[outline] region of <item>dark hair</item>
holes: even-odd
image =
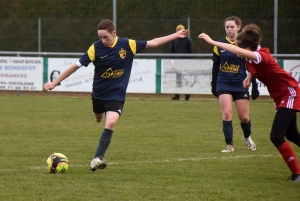
[[[98,23],[97,30],[106,30],[110,33],[112,33],[115,29],[113,22],[111,20],[105,19],[106,20],[102,20],[99,24]]]
[[[228,17],[225,19],[223,25],[224,23],[224,27],[226,23],[228,21],[235,21],[236,25],[238,26],[242,26],[242,22],[240,18],[236,16],[232,16]]]
[[[260,28],[255,24],[247,24],[238,35],[236,41],[236,45],[239,47],[244,48],[248,48],[252,51],[255,51],[260,43],[261,38],[262,36]]]

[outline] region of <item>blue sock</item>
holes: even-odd
[[[99,140],[98,148],[97,148],[94,158],[99,157],[102,159],[103,158],[106,151],[110,144],[113,131],[108,129],[104,129],[104,130]]]
[[[241,127],[243,131],[244,135],[244,138],[248,138],[250,136],[251,132],[251,122],[250,119],[248,123],[242,123],[241,121]]]
[[[225,137],[225,141],[227,145],[233,145],[233,139],[232,141],[233,135],[233,130],[232,121],[224,121],[223,119],[223,132]]]

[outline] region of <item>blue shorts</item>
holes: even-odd
[[[120,101],[112,100],[106,101],[102,101],[92,98],[93,106],[93,110],[95,114],[101,114],[105,112],[111,111],[116,112],[121,116],[123,109],[124,102]]]
[[[233,91],[219,90],[221,91],[217,91],[217,95],[218,97],[223,94],[228,94],[232,95],[233,101],[239,100],[241,99],[245,99],[249,100],[249,92],[247,91],[248,92],[237,91]]]

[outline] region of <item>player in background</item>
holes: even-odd
[[[126,95],[126,91],[131,72],[134,55],[137,53],[141,53],[146,48],[154,48],[176,39],[186,37],[188,33],[188,30],[179,30],[178,32],[165,36],[146,41],[147,40],[139,41],[126,38],[117,37],[113,22],[109,20],[102,20],[97,27],[97,32],[99,40],[91,45],[87,51],[76,63],[72,65],[57,78],[52,82],[44,84],[44,90],[51,90],[70,75],[82,67],[87,67],[92,61],[95,67],[92,94],[91,93],[92,99],[93,110],[97,122],[101,122],[106,114],[105,127],[100,137],[98,145],[93,160],[91,161],[89,169],[93,171],[100,169],[106,168],[107,162],[103,160],[105,153],[110,144],[114,128],[122,113]]]
[[[232,102],[234,100],[244,137],[244,140],[249,150],[256,150],[256,146],[250,137],[251,131],[251,122],[249,116],[249,94],[248,89],[243,87],[243,80],[246,78],[247,74],[243,59],[232,53],[216,46],[214,46],[213,53],[212,82],[211,80],[212,90],[212,94],[218,98],[221,107],[223,120],[222,123],[222,127],[227,147],[221,152],[230,152],[234,151],[233,139],[232,110]],[[236,16],[232,16],[225,19],[224,24],[226,35],[226,37],[217,41],[228,44],[233,44],[242,25],[241,19]],[[255,77],[253,77],[252,92],[252,99],[255,100],[259,95],[259,94]]]
[[[179,38],[172,41],[171,48],[171,52],[173,53],[177,53],[184,54],[193,53],[192,42],[190,38],[189,37],[185,37],[183,38]],[[182,24],[179,24],[176,28],[176,32],[182,29],[186,29],[185,28]],[[180,98],[180,94],[175,94],[172,100],[179,100]],[[187,101],[189,100],[191,95],[189,94],[185,94],[185,100]],[[189,59],[189,57],[175,57],[175,59]]]
[[[260,46],[261,36],[261,30],[256,24],[249,24],[243,28],[242,32],[238,34],[236,41],[236,46],[234,45],[222,43],[212,40],[209,36],[204,33],[201,34],[197,37],[203,39],[210,44],[231,52],[244,58],[247,69],[249,72],[246,79],[243,81],[244,87],[249,87],[252,76],[253,75],[264,84],[266,85],[270,95],[273,99],[277,110],[274,119],[270,135],[270,139],[271,141],[280,153],[292,173],[292,174],[287,180],[293,182],[300,182],[300,170],[295,153],[290,145],[286,140],[288,140],[300,147],[300,135],[297,126],[297,118],[296,113],[300,111],[300,90],[299,83],[286,71],[282,69],[269,52],[269,49]]]

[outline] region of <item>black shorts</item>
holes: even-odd
[[[228,94],[232,95],[233,101],[239,100],[241,99],[245,99],[249,100],[249,92],[233,91],[219,90],[221,91],[217,91],[217,93],[218,97],[223,94]]]
[[[123,109],[124,102],[120,101],[112,100],[106,101],[102,101],[92,98],[93,106],[93,112],[97,114],[106,113],[107,111],[111,111],[116,112],[121,116]]]

